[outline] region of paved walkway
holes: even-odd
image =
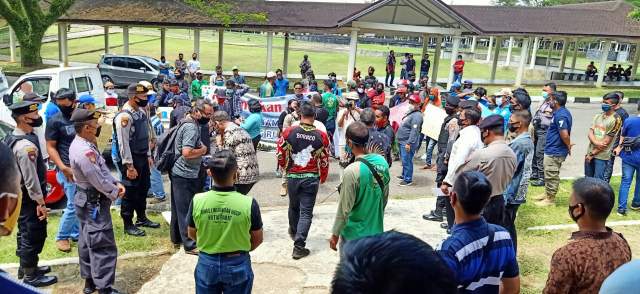
[[[284,207],[263,211],[264,233],[264,242],[258,249],[251,253],[252,262],[255,275],[254,288],[254,293],[328,293],[334,270],[338,261],[338,253],[331,250],[328,246],[328,239],[330,235],[337,204],[333,203],[316,207],[307,246],[311,251],[311,255],[298,261],[291,259],[292,243],[287,233],[287,211]],[[435,203],[435,197],[413,200],[390,200],[385,215],[385,230],[393,229],[415,235],[435,247],[446,237],[445,231],[439,228],[439,223],[423,221],[421,217],[424,209],[432,207]],[[163,293],[172,294],[195,293],[193,273],[197,262],[197,257],[186,254],[181,250],[170,258],[160,271],[159,275],[145,284],[138,293]]]

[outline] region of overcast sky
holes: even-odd
[[[491,5],[491,0],[441,0],[445,3],[451,5],[451,4],[460,5]],[[329,2],[350,3],[369,3],[374,2],[371,0],[266,0],[269,1],[293,1],[316,2]]]

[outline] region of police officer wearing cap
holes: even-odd
[[[485,147],[474,151],[465,162],[456,171],[456,176],[466,171],[473,170],[482,172],[488,178],[492,185],[491,197],[489,201],[486,205],[482,213],[487,222],[498,225],[503,225],[503,221],[505,205],[503,194],[507,186],[510,182],[515,172],[517,160],[515,154],[505,141],[504,119],[501,115],[495,114],[484,118],[478,126],[481,132],[481,137]]]
[[[47,149],[50,156],[50,160],[55,163],[57,171],[56,178],[58,182],[63,188],[68,201],[61,219],[56,239],[56,245],[59,250],[65,252],[71,252],[70,240],[78,240],[79,228],[73,203],[76,188],[70,166],[69,159],[69,147],[76,134],[70,119],[76,104],[76,95],[74,91],[66,88],[61,88],[56,92],[54,101],[60,111],[49,118],[45,132],[45,137],[47,141]]]
[[[125,195],[125,187],[114,178],[95,144],[101,113],[94,111],[80,108],[73,111],[71,118],[76,134],[69,150],[70,163],[77,186],[77,190],[74,201],[76,215],[80,223],[80,237],[78,243],[78,251],[81,277],[85,279],[84,294],[93,293],[97,288],[100,293],[120,293],[112,288],[115,278],[117,251],[109,205],[117,198]]]
[[[131,84],[128,88],[129,101],[123,107],[114,119],[114,129],[116,133],[117,147],[121,160],[117,163],[122,173],[122,183],[126,188],[126,193],[122,200],[121,209],[121,217],[123,218],[125,233],[135,236],[144,236],[145,232],[138,227],[160,228],[159,224],[148,219],[146,215],[146,198],[150,183],[150,170],[151,154],[149,146],[150,139],[149,132],[149,123],[145,108],[148,103],[147,90],[142,84]],[[137,222],[133,224],[133,215],[135,211],[137,218]]]
[[[16,255],[20,258],[19,278],[24,275],[23,282],[35,287],[43,287],[51,285],[57,282],[57,277],[44,275],[52,269],[48,267],[38,267],[39,256],[44,245],[47,235],[47,224],[48,210],[43,199],[46,194],[46,166],[40,150],[45,146],[40,146],[37,136],[33,133],[34,128],[42,125],[43,120],[38,113],[38,103],[31,101],[21,101],[8,106],[16,123],[16,127],[13,132],[5,137],[4,141],[12,150],[18,164],[22,178],[21,182],[22,196],[21,210],[18,222],[17,245]]]

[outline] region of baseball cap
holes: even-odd
[[[22,99],[24,101],[31,101],[41,103],[45,102],[48,99],[44,96],[41,96],[34,92],[30,92],[30,93],[25,94]]]
[[[509,96],[509,97],[513,95],[511,89],[509,88],[503,88],[494,94],[496,96]]]
[[[232,69],[232,71],[237,71],[238,70],[238,66],[233,66]]]
[[[82,108],[76,108],[72,113],[70,120],[73,122],[81,122],[88,121],[96,119],[98,119],[101,117],[101,113],[94,110],[90,110]],[[85,95],[83,96],[87,96],[89,95]]]
[[[8,107],[10,111],[14,114],[19,115],[25,114],[37,111],[38,109],[38,102],[34,101],[28,101],[24,100],[12,104]]]
[[[419,95],[414,93],[415,94],[412,94],[409,98],[409,100],[415,103],[421,103],[422,101],[422,100]]]
[[[446,104],[453,106],[458,106],[460,102],[460,98],[454,95],[449,95],[446,99]]]
[[[83,94],[85,95],[80,96],[78,100],[78,103],[87,103],[96,104],[96,101],[94,97],[88,94]]]
[[[150,95],[155,94],[157,93],[153,90],[153,86],[150,82],[146,81],[141,81],[138,83],[142,85],[147,89],[147,93],[145,94]]]
[[[275,72],[274,72],[271,71],[267,73],[266,77],[268,78],[272,78],[276,77],[276,76]]]
[[[128,86],[127,91],[128,95],[145,94],[146,94],[148,90],[144,87],[144,85],[137,83],[133,83]]]
[[[345,96],[346,99],[353,100],[358,100],[359,98],[358,94],[355,92],[348,92]]]

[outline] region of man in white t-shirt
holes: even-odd
[[[200,70],[200,62],[198,59],[198,55],[197,53],[193,53],[192,56],[192,60],[190,60],[187,64],[187,68],[189,75],[191,78],[191,80],[195,79],[195,77],[196,71]]]
[[[337,139],[337,142],[333,142],[338,149],[336,154],[340,154],[340,159],[344,159],[346,155],[345,149],[346,145],[346,130],[350,124],[360,119],[360,109],[354,106],[359,97],[356,92],[350,92],[345,95],[346,100],[344,106],[345,107],[341,107],[336,118],[337,122],[336,126],[337,126],[336,136],[334,136],[334,140]]]

